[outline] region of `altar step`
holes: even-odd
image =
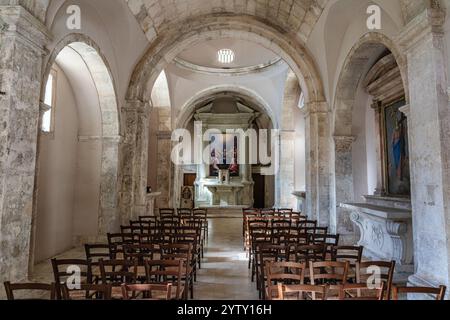
[[[245,207],[241,206],[229,206],[225,207],[215,206],[210,206],[206,207],[200,207],[207,209],[209,218],[242,218],[243,216],[242,209]]]

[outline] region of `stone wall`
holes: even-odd
[[[14,281],[26,279],[28,271],[33,204],[33,193],[35,181],[36,156],[40,99],[40,95],[43,49],[48,39],[45,27],[35,18],[20,6],[0,6],[0,19],[6,23],[5,31],[0,34],[0,73],[2,77],[1,91],[6,93],[0,97],[0,117],[1,121],[0,130],[0,282],[8,280]]]

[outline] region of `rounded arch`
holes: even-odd
[[[180,112],[175,122],[177,128],[184,128],[195,110],[195,107],[199,104],[221,93],[230,93],[249,102],[268,115],[275,129],[279,127],[278,122],[272,110],[266,101],[257,93],[243,86],[231,85],[218,85],[203,90],[197,93],[182,105]]]
[[[65,48],[70,47],[81,59],[86,66],[96,90],[100,111],[101,131],[99,136],[87,136],[79,138],[79,140],[98,140],[101,148],[100,153],[101,162],[100,167],[100,172],[98,226],[98,235],[113,231],[120,225],[117,216],[118,198],[119,154],[120,132],[121,128],[119,119],[120,117],[114,79],[111,73],[109,64],[98,45],[90,38],[84,34],[76,33],[68,35],[59,41],[51,53],[48,57],[42,77],[42,83],[46,84],[53,65],[56,63],[58,56]],[[45,94],[45,85],[41,85],[41,101],[43,101]],[[35,203],[37,203],[37,194],[35,191]],[[40,154],[38,145],[38,160]],[[37,211],[37,204],[33,206]],[[36,174],[39,175],[39,167]]]
[[[42,83],[46,83],[52,67],[61,51],[68,46],[69,46],[80,55],[90,72],[96,87],[99,99],[102,118],[102,133],[103,137],[117,137],[120,133],[120,115],[118,111],[118,106],[115,83],[107,60],[96,43],[90,38],[84,34],[74,33],[65,37],[56,45],[47,62],[43,76]],[[44,97],[45,91],[45,86],[41,86],[41,97]]]
[[[392,53],[399,67],[405,92],[406,103],[409,103],[409,97],[407,73],[407,64],[406,57],[390,38],[383,34],[376,32],[369,32],[362,36],[355,44],[349,52],[341,70],[334,99],[333,108],[333,128],[335,136],[352,136],[352,116],[357,89],[364,76],[364,71],[368,71],[370,59],[387,49]]]
[[[314,61],[303,45],[289,34],[284,33],[254,17],[244,16],[206,16],[198,17],[194,20],[172,26],[166,33],[155,40],[137,66],[132,76],[127,96],[127,100],[147,100],[151,93],[151,89],[159,74],[164,68],[169,63],[183,50],[199,42],[207,39],[234,38],[255,42],[276,53],[289,65],[299,79],[305,94],[307,102],[325,101],[322,81]]]

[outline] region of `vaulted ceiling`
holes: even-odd
[[[304,41],[306,40],[320,16],[325,6],[329,0],[126,0],[131,10],[138,20],[145,33],[150,41],[154,39],[169,26],[177,23],[189,18],[200,17],[203,15],[220,14],[249,15],[254,16],[266,22],[279,28],[285,32],[290,32],[300,37]]]

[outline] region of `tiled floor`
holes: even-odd
[[[204,259],[202,261],[202,267],[198,272],[197,282],[194,288],[194,298],[197,300],[250,300],[257,299],[258,295],[254,283],[251,283],[248,267],[248,261],[243,250],[242,239],[242,218],[226,217],[228,218],[212,218],[209,223],[210,231]],[[49,282],[53,281],[53,274],[50,262],[46,261],[35,266],[34,274],[31,280],[37,282]],[[66,252],[57,258],[84,258],[84,252],[83,248],[79,247]]]

